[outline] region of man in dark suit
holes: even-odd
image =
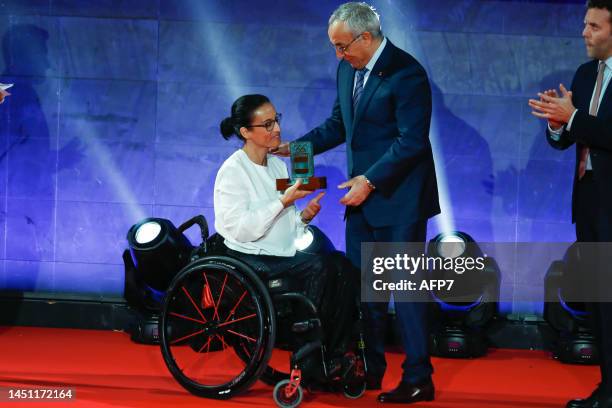
[[[321,153],[346,142],[347,162],[349,179],[338,187],[350,189],[340,201],[346,206],[346,244],[348,257],[356,266],[361,267],[361,242],[425,242],[427,219],[440,212],[434,164],[429,137],[431,110],[431,90],[425,70],[412,56],[396,47],[382,34],[378,15],[372,7],[364,3],[351,2],[341,5],[329,18],[328,35],[340,61],[337,71],[337,97],[330,117],[321,125],[298,140],[312,142],[315,153]],[[431,379],[432,369],[428,349],[427,303],[423,302],[396,302],[395,309],[406,357],[403,367],[402,381],[395,390],[378,395],[379,402],[401,402],[406,403],[434,399],[434,388]],[[365,308],[366,326],[366,355],[368,367],[368,389],[380,389],[386,366],[384,351],[385,319],[387,313],[388,303],[367,303]],[[281,152],[286,153],[286,145],[282,145]]]
[[[612,74],[612,0],[589,0],[583,33],[588,55],[594,60],[580,66],[575,74],[570,91],[560,84],[561,96],[554,89],[539,93],[540,100],[529,100],[530,106],[534,109],[533,114],[548,121],[547,139],[552,146],[558,149],[566,149],[576,144],[576,164],[573,190],[572,215],[578,242],[612,243],[612,92],[609,85]],[[612,303],[604,302],[596,286],[591,288],[595,302],[589,304],[593,329],[600,352],[601,383],[588,398],[568,401],[567,408],[598,407],[612,407],[612,319]],[[609,265],[604,265],[603,257],[610,256],[599,248],[591,260],[595,268],[584,268],[580,272],[593,274],[593,270],[602,274],[609,273]],[[599,275],[589,278],[592,284],[606,275]]]

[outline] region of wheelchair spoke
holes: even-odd
[[[204,348],[206,348],[206,352],[209,352],[210,350],[210,344],[213,337],[211,336],[210,335],[206,343],[196,352],[201,353],[203,352]]]
[[[225,341],[223,336],[217,334],[216,336],[221,342],[223,346],[223,349],[229,348],[229,346]]]
[[[256,342],[257,340],[251,337],[245,335],[228,329],[227,332],[235,335],[245,339],[251,342]]]
[[[179,342],[187,339],[198,335],[204,332],[205,330],[206,329],[202,329],[188,335],[182,337],[178,339],[174,339],[174,340],[169,343],[171,344],[175,344]]]
[[[236,319],[229,321],[227,321],[217,325],[217,327],[221,327],[238,322],[244,320],[253,318],[257,316],[257,314],[253,313],[253,314]]]
[[[174,312],[170,312],[169,315],[183,319],[193,321],[201,324],[205,324],[207,322],[200,320],[190,317],[180,314]]]
[[[224,321],[225,322],[227,322],[230,318],[235,312],[235,311],[238,307],[245,296],[246,296],[247,292],[246,289],[238,300],[234,307],[233,307]]]
[[[193,360],[187,365],[181,368],[181,372],[186,372],[190,370],[195,364],[201,361],[205,354],[200,354],[197,358]],[[208,340],[197,353],[201,353],[206,346],[207,350],[207,354],[210,347],[210,343],[213,338],[212,336],[209,336]]]
[[[200,316],[204,322],[207,322],[207,320],[204,316],[202,312],[193,299],[186,288],[183,285],[181,288],[185,294]]]
[[[219,296],[218,300],[215,307],[215,313],[213,317],[214,320],[215,316],[217,319],[220,319],[220,317],[218,313],[218,308],[221,302],[222,297],[224,292],[225,287],[227,282],[228,276],[227,272],[226,272]]]
[[[212,319],[215,319],[215,316],[219,316],[218,315],[217,305],[214,300],[214,296],[212,296],[212,290],[211,292],[212,302],[214,309],[214,313]],[[203,272],[203,274],[205,281],[205,282],[209,289],[210,287],[206,272]]]

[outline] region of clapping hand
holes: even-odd
[[[556,129],[567,123],[576,109],[572,101],[572,92],[567,90],[562,83],[560,85],[561,96],[553,89],[538,93],[540,100],[530,99],[529,102],[529,106],[533,109],[532,114],[537,117],[547,119],[551,128]]]

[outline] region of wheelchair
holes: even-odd
[[[359,302],[356,298],[356,306],[359,310],[354,335],[354,349],[340,358],[328,358],[324,341],[325,337],[316,306],[304,295],[291,290],[291,283],[282,279],[262,280],[254,268],[236,257],[230,256],[221,236],[217,234],[210,236],[205,218],[200,214],[177,228],[180,234],[196,223],[201,227],[202,243],[192,249],[187,263],[172,279],[165,293],[161,306],[158,330],[161,350],[165,364],[176,381],[188,391],[197,396],[216,399],[228,399],[247,391],[258,379],[274,387],[273,398],[279,407],[296,407],[301,403],[305,389],[318,387],[343,392],[347,398],[359,398],[365,391],[366,365]],[[274,369],[269,364],[274,347],[290,351],[289,372]],[[317,376],[305,375],[303,369],[314,361],[320,362]],[[309,227],[311,232],[327,238],[315,227]]]

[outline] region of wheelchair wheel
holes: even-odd
[[[293,392],[289,395],[287,395],[287,391],[290,386],[290,380],[281,380],[275,387],[273,391],[273,398],[277,405],[282,408],[294,408],[299,406],[302,401],[303,397],[303,392],[302,388],[298,384]]]
[[[348,367],[343,379],[344,384],[343,387],[343,393],[346,398],[353,399],[358,399],[366,392],[367,386],[365,379],[365,364],[363,359],[358,355],[354,355],[353,353],[349,353],[345,356],[345,360]]]
[[[361,397],[366,391],[366,383],[365,381],[361,383],[349,384],[345,384],[343,388],[343,393],[346,398],[351,399],[357,399]]]
[[[174,278],[165,296],[159,329],[162,354],[169,371],[184,388],[196,395],[209,398],[226,399],[245,391],[260,377],[267,366],[274,345],[276,325],[272,302],[267,290],[261,281],[247,265],[238,260],[222,256],[209,256],[196,261],[186,267]]]

